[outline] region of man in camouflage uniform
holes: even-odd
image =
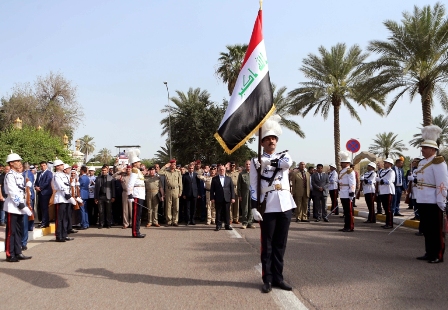
[[[158,173],[165,176],[165,189],[166,216],[167,226],[178,226],[179,197],[181,196],[182,192],[182,176],[180,171],[176,169],[176,160],[172,159],[168,164],[166,164],[164,169]]]
[[[230,169],[231,170],[227,171],[227,175],[231,178],[234,185],[235,198],[235,202],[231,203],[230,210],[230,223],[239,224],[239,199],[237,187],[239,173],[236,169],[236,165],[234,161],[230,161]]]
[[[253,219],[252,212],[249,210],[250,206],[250,165],[250,160],[245,161],[245,169],[239,174],[237,184],[237,191],[240,203],[242,214],[242,229],[249,228],[256,228],[253,224]]]

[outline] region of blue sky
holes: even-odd
[[[85,117],[75,134],[75,139],[87,134],[94,137],[97,151],[105,147],[116,153],[115,145],[138,144],[142,146],[142,158],[151,158],[166,141],[161,135],[160,121],[164,116],[160,111],[167,102],[167,93],[163,81],[167,81],[171,96],[178,90],[185,92],[191,87],[207,90],[216,103],[228,98],[227,87],[218,80],[214,74],[219,54],[229,44],[248,43],[259,5],[255,0],[164,1],[160,0],[134,1],[15,1],[3,0],[0,4],[0,36],[2,44],[0,51],[0,96],[7,96],[16,83],[33,82],[37,76],[43,76],[52,71],[61,73],[78,87],[78,101],[84,108]],[[400,21],[403,11],[412,11],[414,6],[433,5],[436,1],[377,0],[373,1],[322,1],[265,0],[263,4],[263,28],[271,79],[278,86],[286,86],[289,92],[305,80],[299,69],[304,58],[322,45],[328,48],[340,42],[365,48],[370,40],[387,38],[388,33],[382,23],[387,19]],[[351,118],[346,110],[341,110],[341,148],[345,148],[345,142],[351,138],[359,138],[362,150],[366,150],[377,133],[393,131],[407,144],[422,122],[420,101],[411,102],[405,96],[387,117],[380,117],[370,111],[359,110],[362,124]],[[289,149],[294,161],[333,163],[333,124],[331,116],[326,121],[320,116],[313,117],[312,113],[305,118],[294,116],[307,136],[302,139],[285,130],[279,141],[279,150]],[[414,156],[419,154],[418,149],[410,148],[405,155]],[[442,109],[436,104],[433,115],[442,114]]]

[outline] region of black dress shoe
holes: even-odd
[[[301,220],[301,222],[311,222],[308,220]]]
[[[27,246],[22,246],[22,251],[24,251],[28,249]]]
[[[266,282],[268,283],[264,283],[262,287],[262,292],[264,293],[268,293],[272,291],[272,286],[270,282]]]
[[[326,218],[324,218],[324,222],[328,222],[330,221]]]
[[[18,260],[25,260],[30,259],[33,257],[31,256],[25,256],[22,254],[20,254],[16,256]]]
[[[232,226],[227,226],[226,225],[225,230],[233,230]]]
[[[296,219],[296,223],[301,221],[300,220],[300,219]]]
[[[320,219],[316,219],[315,222],[320,222]]]
[[[196,225],[194,221],[193,221],[189,224],[193,225]]]
[[[292,287],[288,284],[283,281],[278,283],[273,282],[272,285],[273,286],[279,288],[283,290],[290,291],[292,290]]]
[[[69,233],[78,233],[78,231],[73,229],[72,229],[67,232]]]
[[[381,227],[384,229],[392,229],[393,227],[394,226],[385,225]]]
[[[394,216],[403,217],[403,215],[399,213],[395,213]]]
[[[18,258],[14,256],[9,256],[11,257],[7,257],[6,260],[8,262],[19,262]]]
[[[88,228],[82,227],[81,227],[76,230],[86,230]]]
[[[418,236],[423,236],[424,234],[420,232],[416,232],[415,235]]]
[[[345,231],[344,227],[343,229],[339,229],[338,231],[344,232]]]
[[[140,234],[136,236],[132,236],[135,238],[145,238],[146,234]]]
[[[70,237],[69,237],[65,237],[66,242],[67,241],[71,241],[75,239]]]
[[[436,259],[438,258],[432,260],[428,260],[428,263],[436,264],[437,263],[442,263],[443,261],[443,259]]]
[[[362,223],[371,223],[371,221],[369,220],[367,220]]]
[[[98,229],[102,229],[103,227],[102,226],[98,226]]]
[[[430,260],[430,259],[426,254],[423,256],[418,257],[415,259],[420,260]]]
[[[66,242],[66,240],[64,239],[55,238],[57,239],[54,241],[59,242]]]
[[[221,227],[220,226],[216,226],[215,231],[217,231],[221,230]]]

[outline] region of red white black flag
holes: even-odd
[[[226,153],[230,154],[246,143],[247,140],[253,136],[274,111],[272,87],[270,81],[268,64],[262,30],[262,10],[260,9],[257,16],[252,34],[244,60],[227,109],[219,127],[214,136],[219,142],[224,149]]]

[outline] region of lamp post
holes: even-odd
[[[162,82],[165,84],[167,90],[169,113],[169,155],[170,159],[172,159],[171,148],[171,126],[170,122],[171,112],[170,99],[169,94],[169,90],[167,81]]]

